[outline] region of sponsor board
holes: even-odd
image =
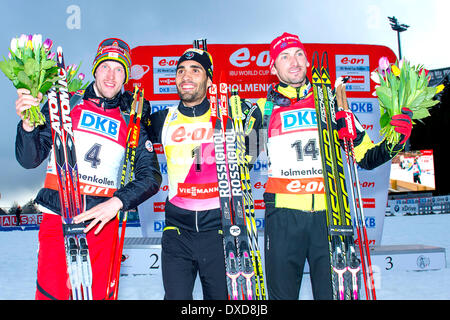
[[[350,80],[346,87],[349,104],[360,123],[374,142],[380,141],[379,130],[379,105],[377,99],[371,95],[376,85],[370,81],[370,71],[376,70],[380,58],[385,55],[391,61],[395,61],[396,57],[392,50],[384,46],[371,45],[304,43],[308,58],[311,59],[313,51],[328,52],[331,81],[333,85],[337,76],[349,76]],[[269,44],[220,44],[208,43],[208,50],[212,55],[214,63],[214,83],[222,72],[230,89],[238,89],[240,96],[253,102],[266,96],[269,86],[278,79],[269,72]],[[146,97],[151,103],[153,113],[178,104],[179,100],[175,85],[176,67],[180,55],[193,45],[184,45],[144,46],[133,48],[131,53],[133,62],[130,80],[126,86],[126,90],[131,90],[135,85],[146,89]],[[372,244],[380,244],[388,189],[390,165],[382,166],[371,171],[359,169],[363,206],[368,228],[368,236]],[[142,204],[139,209],[150,214],[141,214],[141,222],[144,236],[161,236],[164,225],[164,206],[167,196],[167,165],[162,145],[154,144],[163,177],[163,182],[160,192]],[[268,173],[268,161],[264,153],[255,158],[250,174],[255,202],[255,212],[256,220],[263,227],[265,205],[263,199]],[[314,114],[306,112],[302,114],[286,114],[284,126],[285,130],[294,130],[315,122]],[[307,75],[310,79],[312,70],[308,69]],[[305,185],[305,189],[315,185]],[[179,137],[187,138],[187,134]]]

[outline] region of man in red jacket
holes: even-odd
[[[310,65],[305,48],[297,35],[285,33],[273,40],[270,46],[270,72],[278,77],[279,83],[270,88],[266,99],[257,100],[262,111],[267,101],[273,103],[273,109],[270,117],[264,116],[263,127],[267,133],[267,150],[269,161],[269,173],[264,196],[266,206],[265,217],[265,262],[268,293],[270,299],[298,299],[305,261],[308,260],[314,299],[333,299],[325,196],[323,188],[323,177],[316,112],[312,86],[306,75]],[[405,137],[390,153],[386,139],[375,145],[355,118],[357,135],[354,141],[356,160],[360,166],[370,170],[388,161],[404,147],[404,143],[411,132],[411,123],[410,114],[396,116],[391,123]],[[291,119],[299,119],[295,124]]]
[[[89,85],[85,91],[82,99],[71,111],[81,192],[84,212],[74,219],[75,224],[90,220],[86,230],[92,269],[92,291],[93,299],[105,299],[107,280],[113,241],[113,232],[116,232],[117,222],[115,218],[119,210],[128,210],[134,208],[157,192],[161,182],[161,176],[157,159],[155,153],[145,147],[147,136],[145,130],[140,131],[139,143],[136,152],[135,179],[118,190],[120,182],[118,177],[122,166],[126,145],[127,125],[122,114],[129,112],[132,98],[130,92],[121,93],[122,85],[127,82],[131,63],[129,46],[121,39],[109,38],[100,43],[93,65],[94,82]],[[53,152],[48,103],[43,106],[42,110],[47,119],[44,126],[35,127],[23,118],[23,111],[41,100],[33,98],[27,89],[19,89],[16,104],[16,112],[22,120],[18,125],[16,140],[16,158],[22,166],[28,169],[37,167],[50,155],[44,187],[39,192],[35,200],[43,213],[43,220],[40,226],[36,299],[70,299],[70,284],[68,277],[60,204]]]

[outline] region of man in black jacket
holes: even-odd
[[[120,39],[110,38],[101,42],[94,60],[92,72],[96,80],[88,86],[81,101],[71,111],[78,164],[82,200],[84,212],[74,219],[75,223],[91,221],[85,230],[89,247],[93,277],[92,291],[94,300],[105,298],[113,237],[117,224],[116,216],[118,211],[132,209],[156,193],[159,189],[161,178],[158,161],[152,148],[147,148],[148,140],[145,130],[141,130],[136,155],[134,174],[135,179],[119,189],[119,176],[123,161],[126,145],[127,126],[123,114],[129,112],[132,98],[129,92],[121,93],[122,85],[127,82],[131,63],[129,46]],[[50,126],[48,102],[44,105],[42,111],[46,118],[45,125],[34,128],[23,116],[23,111],[40,101],[31,96],[27,90],[19,89],[16,104],[16,111],[23,121],[18,124],[16,142],[16,159],[25,168],[36,168],[50,155],[44,187],[38,193],[36,201],[43,213],[43,220],[40,227],[36,299],[68,299],[70,294],[68,282],[60,204],[52,145],[52,135]]]
[[[212,85],[213,71],[212,58],[207,51],[196,49],[188,49],[180,58],[177,65],[176,80],[177,91],[181,101],[178,106],[159,111],[150,115],[149,135],[153,143],[162,143],[167,161],[169,192],[165,207],[165,227],[162,237],[162,273],[166,299],[193,299],[192,293],[196,277],[200,275],[204,299],[227,299],[226,277],[221,219],[214,146],[212,138],[213,131],[210,106],[207,96],[208,87]],[[246,116],[251,119],[252,114]]]

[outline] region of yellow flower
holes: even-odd
[[[392,64],[391,69],[394,75],[398,77],[399,75],[400,77],[400,73],[401,73],[399,68],[395,65],[393,65]]]
[[[436,87],[436,94],[437,94],[444,90],[445,86],[442,84]]]

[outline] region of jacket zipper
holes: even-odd
[[[196,231],[199,232],[198,223],[198,211],[195,211],[195,223]],[[195,112],[195,105],[192,109],[193,113],[193,116],[196,117]]]
[[[196,231],[199,232],[198,223],[198,211],[195,211],[195,221]]]

